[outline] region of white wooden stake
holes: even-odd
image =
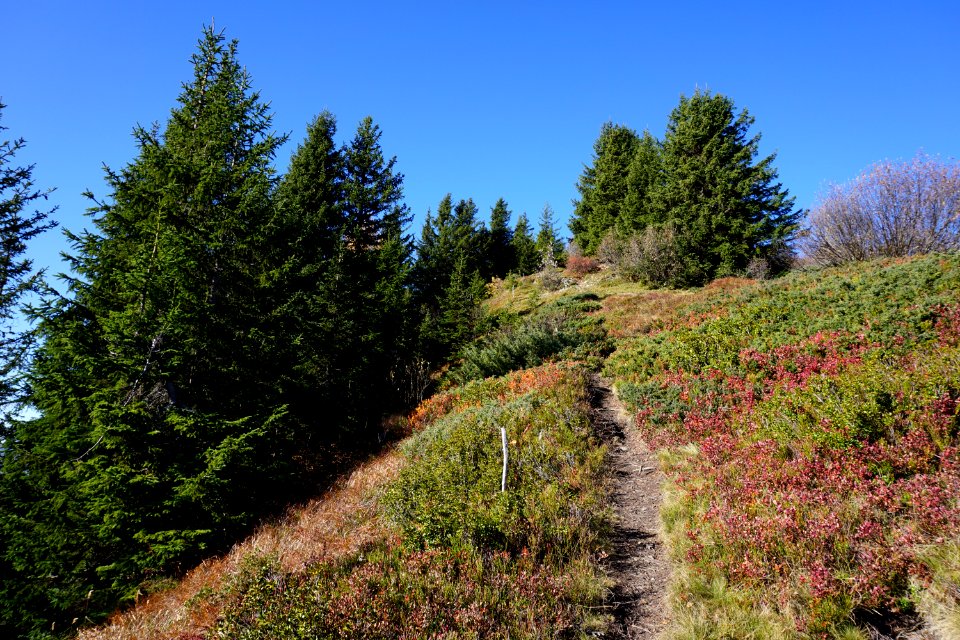
[[[508,452],[507,433],[506,428],[502,427],[500,428],[502,441],[503,457],[502,475],[501,486],[501,492],[506,492],[506,486],[508,463]]]

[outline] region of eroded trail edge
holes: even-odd
[[[667,620],[667,591],[669,568],[666,552],[661,536],[659,515],[662,498],[663,477],[654,454],[647,447],[633,427],[627,412],[607,381],[595,374],[591,381],[591,400],[595,430],[607,444],[613,504],[616,513],[610,554],[605,561],[605,567],[614,583],[610,606],[614,621],[605,637],[619,639],[656,638],[665,627]]]

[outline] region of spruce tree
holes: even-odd
[[[54,211],[30,210],[34,205],[47,198],[50,192],[35,189],[32,177],[34,166],[14,166],[15,156],[25,146],[25,140],[19,139],[0,141],[0,441],[8,435],[10,414],[16,411],[16,406],[21,398],[20,375],[31,344],[31,334],[17,327],[16,322],[21,313],[21,306],[30,294],[39,292],[42,282],[42,273],[33,269],[32,261],[24,257],[29,241],[44,231],[57,225],[47,218]],[[0,102],[0,122],[6,105]],[[8,129],[0,123],[0,133]]]
[[[339,346],[350,354],[341,383],[344,387],[343,404],[349,408],[349,417],[364,429],[378,427],[380,414],[399,399],[387,392],[388,381],[397,377],[402,362],[414,345],[408,339],[410,298],[408,285],[411,244],[403,230],[411,217],[402,200],[403,175],[395,172],[396,157],[385,158],[380,143],[381,131],[369,116],[361,122],[353,139],[342,151],[345,169],[343,206],[346,223],[344,241],[342,289],[339,294],[337,320],[351,325],[351,335]]]
[[[561,261],[564,248],[563,241],[559,238],[558,233],[555,227],[554,214],[551,206],[547,202],[544,206],[541,212],[538,234],[535,243],[536,252],[540,257],[543,264],[550,262],[555,265]]]
[[[476,336],[476,326],[480,313],[480,305],[485,295],[485,285],[478,272],[470,268],[467,254],[460,254],[457,258],[447,286],[439,305],[437,339],[443,346],[447,356],[454,354]]]
[[[539,270],[542,257],[538,252],[535,241],[532,235],[532,231],[526,212],[520,214],[513,233],[512,244],[516,261],[516,272],[520,275],[529,275]]]
[[[274,213],[268,232],[269,271],[262,290],[263,301],[269,301],[270,311],[264,318],[264,332],[275,350],[263,363],[277,382],[278,401],[289,406],[291,415],[299,422],[299,436],[303,447],[310,450],[318,440],[330,440],[339,433],[342,422],[336,388],[339,379],[337,353],[351,327],[336,314],[344,300],[338,286],[343,280],[344,237],[346,224],[343,203],[344,162],[341,150],[335,143],[336,121],[332,114],[324,111],[308,126],[306,139],[298,146],[276,191]],[[335,407],[336,411],[324,412],[325,422],[321,425],[316,420],[318,404]]]
[[[489,231],[487,235],[487,244],[485,252],[486,261],[489,266],[487,276],[502,278],[515,269],[516,261],[512,245],[513,233],[509,226],[511,213],[505,200],[501,197],[491,209]]]
[[[453,222],[453,204],[452,195],[448,193],[443,197],[438,205],[436,214],[428,211],[421,233],[420,239],[416,245],[416,260],[414,264],[412,277],[414,298],[416,305],[421,308],[421,314],[435,311],[454,265],[454,256],[456,252],[456,243],[452,232]]]
[[[794,200],[776,179],[775,154],[756,161],[760,136],[748,134],[754,120],[745,109],[736,115],[733,101],[724,96],[698,90],[691,98],[683,97],[671,114],[662,147],[663,180],[651,193],[651,206],[657,219],[673,223],[679,244],[677,248],[682,262],[680,280],[689,285],[699,285],[717,276],[743,272],[752,258],[763,258],[793,239],[801,213],[792,211]]]
[[[31,615],[24,610],[23,601],[18,597],[24,590],[14,569],[13,557],[16,553],[10,534],[11,518],[16,507],[6,476],[6,454],[16,436],[13,427],[23,395],[22,376],[33,344],[32,333],[18,326],[23,317],[23,307],[29,295],[38,293],[42,285],[42,272],[34,270],[31,261],[24,256],[29,241],[56,224],[48,218],[52,212],[32,208],[47,198],[50,192],[36,189],[33,182],[33,165],[15,165],[15,156],[26,145],[22,138],[0,141],[0,549],[5,550],[0,557],[0,637],[12,637]],[[0,102],[0,120],[5,105]],[[0,132],[8,129],[0,124]]]
[[[207,28],[193,57],[194,78],[186,84],[164,130],[137,128],[138,156],[120,172],[106,171],[110,198],[93,202],[94,230],[70,235],[74,248],[68,297],[52,300],[39,313],[44,344],[31,371],[31,402],[41,415],[19,425],[6,456],[4,481],[14,506],[7,557],[16,573],[26,627],[67,630],[75,619],[96,619],[136,595],[144,577],[176,569],[226,544],[258,515],[283,500],[278,490],[292,477],[291,431],[285,408],[264,401],[275,396],[275,382],[260,364],[272,352],[259,331],[264,309],[259,295],[268,265],[264,243],[271,213],[272,159],[281,140],[270,133],[271,117],[236,58],[236,43]]]
[[[398,399],[390,392],[412,345],[408,339],[408,279],[410,247],[402,229],[409,219],[402,201],[402,176],[394,172],[395,159],[385,158],[379,143],[381,132],[369,117],[362,121],[350,143],[338,149],[333,140],[337,125],[331,113],[323,113],[309,126],[306,140],[297,150],[277,190],[271,249],[275,255],[272,281],[266,293],[275,297],[271,342],[284,347],[273,359],[283,388],[277,403],[286,404],[311,441],[360,441],[379,424],[380,414]]]
[[[639,142],[636,132],[624,126],[607,122],[602,126],[600,134],[594,145],[594,157],[592,165],[585,167],[576,186],[581,198],[574,201],[574,210],[570,223],[570,228],[578,245],[585,254],[591,255],[595,252],[607,230],[617,225],[622,214],[628,191],[628,179]]]
[[[658,218],[651,202],[652,194],[660,185],[662,177],[660,142],[648,131],[644,131],[636,146],[627,176],[627,187],[620,216],[615,227],[621,235],[627,235],[631,233],[642,232],[647,226],[659,224],[665,221]]]
[[[447,360],[473,330],[473,323],[483,292],[483,238],[476,220],[477,208],[472,199],[460,200],[455,206],[451,195],[447,194],[438,205],[436,216],[428,213],[417,249],[417,258],[413,272],[414,295],[422,319],[420,333],[422,354],[431,362],[437,363]]]

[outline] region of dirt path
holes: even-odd
[[[611,600],[614,623],[605,637],[615,639],[654,638],[665,628],[667,608],[666,596],[669,571],[665,550],[659,532],[662,475],[654,455],[647,448],[631,424],[627,413],[607,381],[596,375],[591,384],[595,428],[609,447],[608,461],[613,479],[613,502],[617,517],[613,535],[613,547],[605,565],[615,583]]]

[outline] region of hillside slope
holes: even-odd
[[[674,581],[672,638],[954,638],[960,636],[957,579],[960,568],[960,451],[958,444],[960,389],[960,257],[953,255],[859,264],[843,268],[801,273],[687,305],[653,329],[621,340],[605,367],[623,399],[637,411],[637,426],[648,443],[661,450],[670,482],[664,519],[677,569]]]
[[[615,545],[611,501],[616,489],[603,446],[589,422],[587,369],[601,367],[633,414],[640,437],[659,452],[667,480],[662,520],[674,565],[665,638],[960,638],[960,448],[960,256],[930,256],[792,274],[771,282],[726,279],[691,292],[649,291],[603,273],[570,279],[560,291],[544,291],[532,278],[495,285],[488,305],[500,328],[466,351],[463,363],[446,373],[446,389],[425,401],[407,420],[412,436],[390,458],[389,468],[353,500],[364,509],[336,526],[344,542],[335,554],[301,552],[292,564],[277,549],[248,544],[235,572],[188,595],[182,608],[206,616],[201,623],[156,633],[155,638],[447,637],[612,637],[616,587],[600,561]],[[149,637],[119,629],[90,630],[84,637]],[[507,435],[508,474],[502,490],[503,432]]]

